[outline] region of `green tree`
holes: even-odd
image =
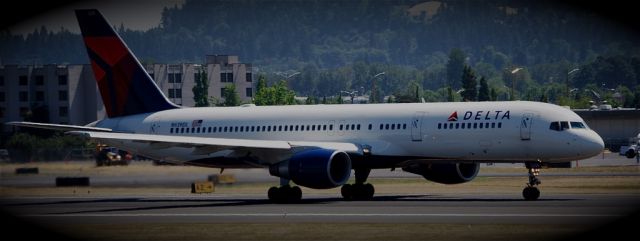
[[[192,90],[194,95],[193,99],[196,107],[205,107],[210,106],[208,94],[209,82],[206,71],[199,69],[194,78],[195,84]]]
[[[261,89],[267,88],[267,84],[266,77],[263,75],[259,75],[258,80],[256,86],[256,93],[260,92]]]
[[[466,55],[461,49],[455,48],[450,51],[449,58],[446,65],[447,81],[447,87],[451,86],[456,89],[459,87],[458,82],[462,75],[465,64]]]
[[[468,66],[464,65],[463,72],[461,80],[462,80],[462,86],[463,90],[461,93],[464,102],[465,101],[476,101],[477,99],[477,82],[475,74],[472,69]]]
[[[225,106],[237,106],[241,104],[240,98],[236,90],[235,85],[231,84],[227,84],[224,89],[223,93],[223,97],[225,100],[223,104]]]
[[[492,101],[497,101],[498,95],[498,94],[495,88],[491,88],[490,99]]]
[[[450,102],[454,102],[455,100],[455,99],[452,88],[450,87],[451,86],[447,87],[447,101]]]
[[[254,103],[261,106],[268,105],[292,105],[296,104],[295,99],[295,92],[288,89],[286,82],[283,80],[271,87],[266,87],[266,84],[259,88],[254,99]],[[315,99],[314,103],[318,101]]]
[[[478,101],[490,101],[491,99],[490,92],[487,81],[483,75],[480,80],[480,88],[478,94]]]

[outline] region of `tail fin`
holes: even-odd
[[[130,50],[98,10],[93,9],[75,11],[95,76],[107,114],[110,118],[177,108],[180,108],[169,101],[163,94]]]

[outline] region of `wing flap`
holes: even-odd
[[[263,140],[236,139],[182,136],[156,135],[125,133],[102,132],[86,131],[70,131],[69,134],[80,135],[95,139],[122,140],[126,140],[147,143],[154,145],[158,145],[155,143],[166,143],[175,146],[195,147],[206,146],[246,147],[249,148],[282,149],[288,150],[291,149],[291,145],[285,141]]]
[[[82,131],[103,132],[111,132],[113,129],[96,127],[84,126],[71,125],[55,124],[46,123],[24,122],[8,122],[5,124],[9,125],[21,127],[37,128],[42,129],[46,129],[64,131]]]

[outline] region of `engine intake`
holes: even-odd
[[[420,163],[415,163],[402,168],[403,170],[415,174],[422,175],[426,179],[435,182],[445,184],[458,184],[467,182],[473,180],[476,176],[479,170],[479,163],[455,163],[451,164],[447,163],[434,163],[430,164]]]
[[[288,160],[270,166],[269,170],[271,175],[292,180],[295,183],[301,186],[318,189],[326,189],[341,186],[347,182],[351,173],[351,161],[349,155],[344,152],[340,151],[324,149],[315,149],[297,153]]]

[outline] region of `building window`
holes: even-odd
[[[27,86],[28,84],[28,80],[26,75],[23,75],[19,76],[19,85],[22,86]]]
[[[226,83],[224,82],[228,83],[232,83],[233,81],[233,73],[221,73],[220,76],[221,82]]]
[[[35,81],[37,86],[43,86],[44,84],[44,76],[42,75],[36,75],[35,77]]]
[[[246,82],[252,82],[252,73],[246,73]]]
[[[0,92],[0,102],[5,102],[5,93],[4,92]]]
[[[24,118],[25,117],[26,117],[29,112],[29,109],[26,107],[20,107],[19,111],[20,117]]]
[[[67,101],[68,99],[68,95],[67,91],[63,90],[59,90],[61,91],[58,91],[58,98],[59,96],[58,100],[61,101]]]
[[[182,98],[182,89],[180,88],[176,88],[178,89],[168,89],[168,94],[169,98]]]
[[[66,86],[68,82],[68,76],[66,75],[59,75],[58,78],[58,85],[61,86]]]
[[[37,91],[36,94],[36,101],[44,101],[44,92],[42,91]]]
[[[68,107],[64,106],[63,107],[59,107],[59,116],[62,117],[67,117],[68,115]]]
[[[168,82],[171,83],[182,83],[182,73],[169,73],[168,76]]]
[[[19,101],[24,102],[28,102],[28,92],[24,91],[20,91],[19,94]]]
[[[246,88],[246,97],[253,97],[253,95],[252,88]]]

